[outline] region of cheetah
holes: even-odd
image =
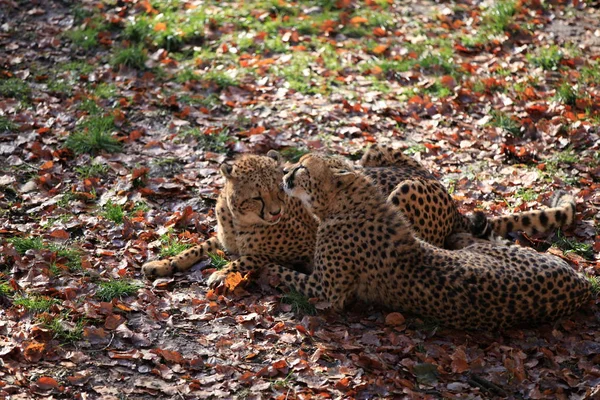
[[[518,246],[505,246],[492,243],[477,242],[458,250],[448,250],[433,246],[416,236],[401,212],[382,196],[370,178],[340,159],[308,154],[283,177],[284,189],[291,197],[301,200],[306,208],[320,221],[316,240],[313,272],[309,275],[275,264],[264,265],[266,269],[283,283],[309,297],[316,297],[329,302],[334,309],[339,310],[352,301],[359,300],[431,318],[448,327],[475,329],[493,329],[552,320],[570,314],[587,302],[592,296],[591,283],[560,258]],[[465,233],[450,236],[449,241],[459,240]]]
[[[220,171],[225,178],[225,185],[217,201],[216,208],[218,235],[201,244],[168,259],[150,261],[142,266],[143,273],[149,277],[170,275],[177,271],[185,271],[208,254],[223,248],[229,254],[241,256],[211,278],[211,284],[223,280],[228,272],[251,269],[267,262],[273,262],[302,269],[310,273],[318,222],[301,204],[299,200],[289,198],[280,186],[283,175],[283,168],[279,153],[271,151],[265,156],[245,155],[235,160],[234,164],[224,164]],[[361,170],[375,181],[382,192],[391,195],[390,200],[401,209],[414,228],[414,232],[425,241],[437,246],[444,246],[447,238],[453,233],[469,232],[478,237],[489,238],[495,234],[505,235],[508,224],[494,224],[495,219],[487,220],[483,214],[472,221],[459,212],[451,197],[440,182],[418,162],[396,150],[382,146],[375,146],[367,150],[361,162]],[[546,228],[559,224],[571,223],[574,213],[569,206],[547,210],[548,222]],[[517,221],[526,221],[528,212],[510,216],[513,229],[522,228]],[[556,210],[569,218],[557,220],[553,217]]]

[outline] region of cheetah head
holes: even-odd
[[[243,224],[250,224],[273,225],[278,223],[284,214],[286,196],[281,186],[283,171],[279,154],[275,151],[268,151],[267,156],[247,155],[236,159],[233,164],[223,164],[220,171],[226,180],[224,191],[228,206],[237,221]]]
[[[291,196],[300,199],[306,208],[314,214],[318,216],[327,209],[339,191],[345,188],[349,185],[356,179],[357,175],[351,166],[341,159],[312,154],[304,155],[300,160],[299,163],[291,167],[283,178],[283,186],[286,193]]]

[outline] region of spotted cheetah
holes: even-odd
[[[308,296],[326,300],[336,309],[341,309],[351,301],[358,299],[434,319],[449,327],[477,329],[491,329],[555,319],[573,312],[589,300],[592,294],[590,283],[560,258],[517,246],[507,246],[478,242],[459,250],[447,250],[436,247],[418,238],[402,214],[379,193],[373,181],[340,159],[307,154],[284,177],[284,190],[292,197],[299,199],[320,221],[316,241],[313,272],[309,275],[274,264],[265,265],[268,271],[276,276],[286,285]],[[464,234],[451,235],[449,242]]]
[[[142,271],[148,276],[167,276],[176,271],[185,271],[209,253],[222,248],[231,254],[241,256],[221,271],[212,276],[210,283],[221,282],[228,272],[252,269],[248,266],[259,266],[267,262],[295,266],[309,273],[311,267],[318,222],[307,212],[298,200],[289,198],[281,188],[283,169],[279,154],[272,150],[266,156],[246,155],[239,158],[231,165],[225,164],[220,168],[225,180],[225,185],[217,201],[216,214],[218,225],[218,235],[201,244],[168,259],[152,261],[142,265]],[[390,195],[390,200],[401,209],[413,226],[415,233],[424,240],[437,246],[443,246],[451,233],[470,232],[479,237],[491,237],[490,228],[484,215],[472,221],[461,214],[442,184],[420,164],[400,151],[381,146],[375,146],[367,150],[362,160],[362,171],[375,181],[382,192]],[[493,225],[492,231],[504,235],[507,224]],[[527,212],[510,217],[513,221],[523,214],[522,222]],[[547,215],[554,221],[554,213],[549,211]],[[569,223],[572,219],[572,212],[569,219],[560,222]],[[515,220],[513,228],[519,227]]]

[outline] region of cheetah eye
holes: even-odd
[[[259,195],[258,197],[253,197],[252,200],[258,201],[262,201],[262,199]]]

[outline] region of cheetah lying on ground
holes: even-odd
[[[185,271],[208,254],[222,248],[231,254],[241,256],[212,278],[211,284],[225,277],[228,272],[260,266],[268,262],[289,265],[304,266],[308,271],[312,263],[318,221],[304,209],[299,200],[286,196],[281,187],[283,169],[277,152],[269,152],[267,156],[246,155],[239,158],[231,165],[223,165],[221,171],[227,181],[217,201],[216,210],[218,225],[218,235],[199,245],[168,259],[148,262],[141,268],[147,276],[167,276],[176,271]],[[394,194],[391,198],[411,223],[416,234],[428,242],[441,247],[452,233],[470,232],[479,237],[489,238],[493,233],[502,236],[512,230],[543,231],[571,223],[574,216],[574,204],[571,196],[562,196],[557,203],[557,207],[541,211],[534,211],[495,218],[488,220],[482,215],[477,215],[473,221],[461,214],[442,184],[420,164],[400,151],[376,145],[366,152],[361,162],[364,167],[362,171],[374,180],[385,195]]]
[[[265,265],[266,270],[277,276],[283,283],[307,296],[328,300],[335,309],[341,309],[350,301],[358,299],[433,318],[446,325],[460,328],[489,329],[552,319],[571,313],[588,301],[592,294],[590,283],[560,258],[517,246],[505,246],[479,242],[455,251],[438,248],[416,237],[405,219],[377,190],[371,179],[341,160],[308,154],[284,178],[284,189],[291,196],[298,199],[320,220],[314,257],[314,271],[308,275],[274,264]],[[450,242],[462,239],[463,233],[448,238]]]

